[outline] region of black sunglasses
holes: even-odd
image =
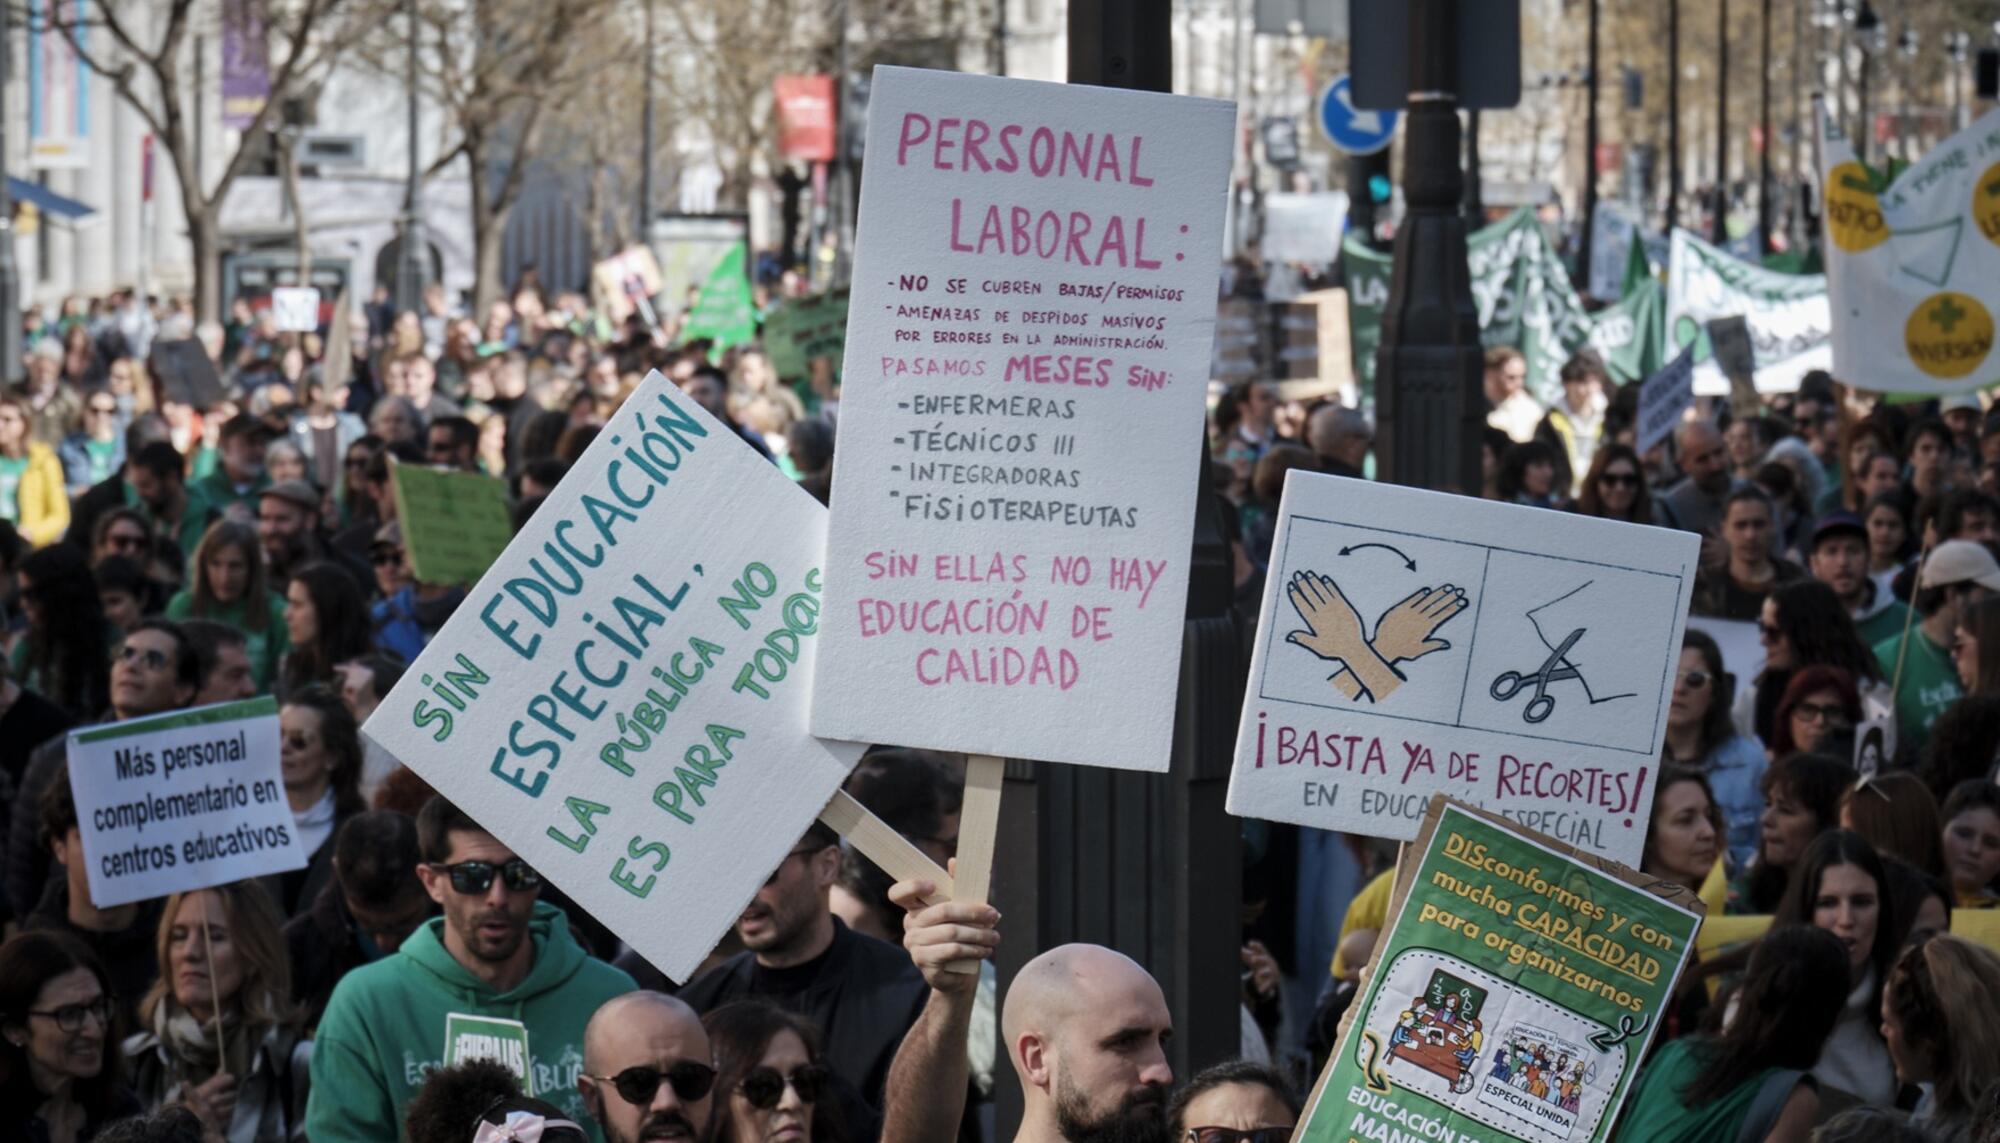
[[[483,894],[489,890],[497,873],[510,891],[522,891],[539,888],[541,881],[539,875],[522,859],[516,858],[497,866],[492,862],[473,860],[454,864],[430,863],[432,868],[448,874],[452,888],[462,894]]]
[[[1223,1127],[1198,1127],[1187,1129],[1184,1143],[1288,1143],[1295,1129],[1288,1127],[1280,1128],[1276,1127],[1245,1130]]]
[[[681,1061],[665,1071],[646,1065],[632,1066],[612,1076],[590,1076],[594,1080],[611,1083],[623,1100],[642,1107],[651,1104],[662,1082],[666,1082],[673,1090],[677,1099],[684,1103],[691,1103],[706,1097],[712,1089],[716,1075],[714,1067],[693,1061]]]
[[[1639,481],[1637,474],[1621,473],[1606,473],[1600,477],[1600,482],[1605,485],[1615,487],[1638,487]]]
[[[756,1109],[768,1111],[776,1107],[782,1098],[785,1087],[789,1085],[803,1103],[814,1104],[825,1089],[829,1073],[824,1068],[808,1064],[794,1069],[788,1077],[768,1066],[752,1068],[738,1085],[738,1090]]]

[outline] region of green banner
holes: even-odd
[[[276,699],[268,695],[254,698],[214,704],[138,719],[127,720],[77,732],[72,736],[75,742],[82,745],[175,729],[203,726],[278,714]]]
[[[482,473],[443,470],[414,464],[394,464],[392,469],[394,493],[403,540],[414,573],[419,582],[444,585],[476,583],[512,539],[512,516],[505,482]]]
[[[778,377],[787,381],[805,379],[809,374],[809,363],[813,358],[824,356],[833,359],[835,379],[841,375],[848,315],[849,293],[845,288],[828,293],[788,300],[769,314],[765,321],[762,340],[767,355]]]
[[[1523,209],[1468,236],[1468,268],[1484,346],[1512,345],[1526,356],[1529,393],[1548,404],[1560,396],[1559,369],[1575,351],[1592,345],[1605,355],[1615,380],[1625,383],[1643,378],[1663,364],[1664,305],[1649,297],[1644,282],[1616,305],[1594,315],[1586,311],[1557,252],[1532,213]],[[1365,390],[1372,390],[1382,316],[1388,302],[1392,256],[1370,249],[1350,234],[1343,247],[1350,300],[1350,331],[1357,374]]]
[[[1700,915],[1639,887],[1655,880],[1569,849],[1439,795],[1431,803],[1423,830],[1404,856],[1418,867],[1399,871],[1399,898],[1370,967],[1367,989],[1350,1010],[1337,1047],[1320,1079],[1298,1138],[1306,1143],[1417,1139],[1582,1143],[1607,1139],[1699,929]]]
[[[702,286],[681,330],[679,342],[709,339],[716,353],[753,339],[756,334],[755,310],[746,267],[747,252],[744,243],[737,243],[715,266]]]

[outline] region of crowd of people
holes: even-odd
[[[826,501],[840,388],[836,361],[781,378],[755,343],[721,350],[635,317],[620,327],[530,277],[483,314],[460,313],[436,290],[419,313],[396,313],[382,297],[312,334],[284,333],[245,304],[225,324],[195,324],[184,305],[113,296],[32,322],[24,382],[0,396],[0,909],[0,1136],[58,1143],[590,1140],[969,1142],[993,1137],[995,1088],[1018,1083],[1024,1140],[1263,1143],[1285,1140],[1386,918],[1391,851],[1380,842],[1245,821],[1243,979],[1220,982],[1243,1007],[1239,1057],[1182,1078],[1168,1064],[1173,1015],[1148,969],[1107,948],[1071,944],[1034,955],[999,996],[990,962],[1002,930],[993,908],[932,900],[934,885],[890,882],[821,825],[800,837],[696,976],[672,982],[358,729],[465,596],[466,585],[417,581],[394,497],[394,464],[441,466],[505,480],[519,526],[652,368]],[[2000,868],[2000,420],[1970,404],[1873,406],[1821,375],[1758,410],[1699,409],[1659,448],[1635,449],[1634,402],[1587,353],[1568,363],[1553,406],[1529,394],[1521,354],[1501,347],[1487,356],[1486,497],[1702,534],[1697,615],[1757,625],[1763,662],[1738,673],[1712,635],[1691,628],[1681,653],[1646,846],[1645,872],[1704,896],[1715,911],[1770,918],[1769,934],[1689,968],[1621,1122],[1627,1139],[2000,1139],[2000,957],[1951,931],[1953,914],[1993,905]],[[102,908],[92,900],[63,749],[69,729],[267,694],[278,700],[284,792],[309,861],[292,873]],[[1211,419],[1212,481],[1234,514],[1238,597],[1254,616],[1288,470],[1368,479],[1373,429],[1364,411],[1257,383],[1220,393]],[[847,789],[941,866],[955,856],[963,758],[877,747],[856,768]],[[482,1019],[520,1030],[519,1051],[457,1053],[446,1029]]]

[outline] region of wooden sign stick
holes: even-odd
[[[988,902],[992,861],[995,847],[1005,764],[1001,757],[974,754],[968,758],[960,816],[959,844],[953,900],[982,905]]]
[[[953,878],[897,831],[871,812],[844,790],[839,790],[820,814],[818,819],[844,837],[856,850],[897,881],[928,880],[937,887],[935,894],[924,899],[926,905],[952,899],[955,884]]]

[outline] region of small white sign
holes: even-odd
[[[1699,548],[1693,534],[1293,470],[1286,482],[1246,694],[1228,803],[1231,813],[1398,840],[1414,838],[1432,794],[1442,792],[1628,865],[1639,859]]]
[[[377,709],[363,730],[677,982],[686,980],[837,790],[862,748],[808,735],[806,719],[820,619],[826,510],[654,370],[633,394]]]
[[[93,904],[103,908],[300,868],[307,862],[283,786],[276,700],[264,698],[201,707],[73,731],[68,735],[67,762]]]
[[[1166,770],[1169,760],[1220,260],[1234,111],[1226,101],[886,67],[875,70],[850,309],[827,569],[826,639],[813,693],[812,730],[823,737],[1143,770]]]
[[[314,332],[319,328],[320,290],[312,287],[275,287],[271,293],[271,305],[276,327],[280,332]]]
[[[1694,402],[1694,353],[1691,346],[1643,382],[1638,401],[1636,433],[1636,448],[1641,455],[1668,438]]]

